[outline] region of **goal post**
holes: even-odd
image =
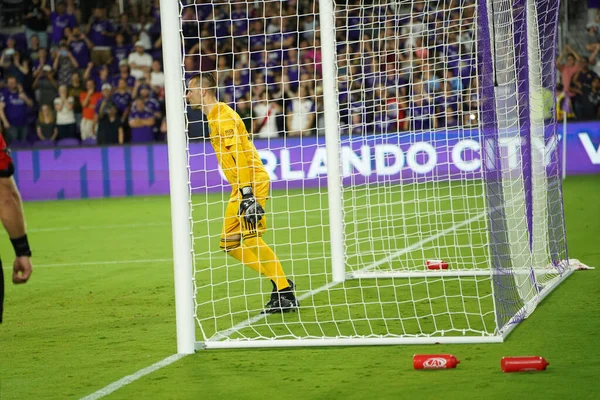
[[[168,44],[163,46],[163,61],[165,76],[166,116],[168,123],[168,149],[171,213],[173,256],[176,314],[177,352],[181,354],[189,354],[195,351],[195,332],[193,274],[193,256],[191,232],[191,220],[188,154],[187,150],[188,142],[186,135],[186,127],[183,74],[181,48],[179,7],[174,7],[172,2],[162,1],[160,7],[160,13],[163,43]]]
[[[554,99],[555,75],[554,71],[558,0],[473,0],[400,2],[395,0],[243,1],[179,1],[177,6],[160,4],[165,71],[179,353],[209,348],[501,342],[556,287],[572,272],[567,254]],[[270,177],[270,196],[265,208],[268,228],[263,236],[280,260],[287,278],[292,279],[301,306],[296,313],[262,314],[272,288],[268,280],[219,249],[223,216],[231,191],[211,145],[205,119],[186,104],[187,77],[210,70],[216,75],[218,99],[239,112]]]

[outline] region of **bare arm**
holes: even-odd
[[[56,80],[53,75],[54,74],[47,74],[47,78],[50,83],[51,83],[54,88],[58,89],[58,85],[59,86]]]
[[[87,107],[90,102],[90,97],[92,96],[93,92],[90,92],[88,91],[85,97],[81,103],[82,107]]]
[[[25,250],[29,250],[26,237],[26,228],[21,198],[12,176],[8,178],[0,178],[0,218],[5,229],[12,241],[19,238],[17,247],[20,251]],[[30,276],[32,271],[31,263],[29,255],[25,256],[17,256],[13,266],[13,283],[26,283]]]
[[[309,130],[312,128],[315,118],[315,113],[310,113],[307,117],[306,123],[305,125],[305,129]]]
[[[10,238],[18,238],[24,236],[26,233],[26,229],[20,194],[12,177],[8,178],[0,178],[0,218],[4,227]]]
[[[45,138],[43,137],[41,128],[38,124],[36,127],[36,132],[39,139],[42,140]]]
[[[5,103],[1,102],[0,103],[0,118],[6,128],[10,127],[10,124],[7,119],[4,111],[5,109]]]
[[[154,116],[147,118],[143,120],[142,125],[149,126],[153,126],[155,121],[155,120]]]
[[[79,67],[79,63],[78,62],[75,58],[70,51],[67,54],[68,57],[74,67],[77,68]]]
[[[119,127],[118,130],[118,142],[119,144],[123,144],[124,142],[124,131],[122,127]]]
[[[33,106],[33,102],[25,93],[21,87],[20,90],[19,97],[24,100],[28,107],[32,107]]]

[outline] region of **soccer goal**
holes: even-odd
[[[567,254],[554,100],[558,0],[424,0],[216,1],[161,2],[161,15],[165,70],[177,315],[178,351],[186,354],[198,349],[236,347],[501,342],[517,324],[532,313],[539,302],[572,272]],[[244,120],[271,179],[271,194],[266,210],[268,229],[263,238],[273,247],[296,290],[301,306],[297,313],[261,314],[272,288],[270,282],[219,249],[223,215],[231,190],[217,164],[204,120],[185,104],[187,79],[198,71],[215,71],[219,100],[232,106]]]

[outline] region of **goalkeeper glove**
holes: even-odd
[[[247,223],[253,227],[256,227],[256,225],[262,218],[265,212],[261,205],[257,201],[253,194],[252,188],[251,186],[247,186],[240,189],[242,197],[240,204],[238,215],[243,216]]]

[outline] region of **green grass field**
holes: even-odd
[[[0,328],[0,399],[77,399],[176,353],[169,205],[167,197],[27,203],[26,211],[36,267],[31,281],[23,287],[8,286],[4,324]],[[315,399],[409,398],[414,399],[485,399],[527,398],[594,399],[598,397],[600,365],[595,337],[600,327],[600,281],[597,271],[576,272],[543,302],[529,319],[522,323],[503,344],[282,349],[270,350],[204,350],[148,375],[106,397],[114,399],[274,398],[283,397]],[[327,278],[326,248],[321,244],[330,234],[322,228],[326,216],[318,213],[323,201],[316,194],[313,202],[292,195],[289,200],[272,202],[273,207],[289,207],[294,200],[313,205],[305,229],[289,230],[296,221],[291,218],[271,221],[274,228],[267,239],[276,244],[284,262],[295,261],[291,267],[302,292],[319,287]],[[570,256],[600,268],[600,216],[597,199],[600,195],[600,176],[569,177],[565,183],[565,202]],[[229,292],[234,300],[218,309],[215,315],[227,315],[214,331],[248,317],[248,310],[257,311],[266,295],[247,296],[248,305],[235,303],[236,293],[268,292],[248,271],[231,262],[209,277],[204,263],[196,264],[200,284],[219,283],[226,272],[230,284],[217,286],[216,299]],[[551,363],[547,372],[527,374],[502,374],[498,365],[503,355],[544,355]],[[456,370],[423,372],[412,370],[413,353],[444,352],[454,353],[462,362]],[[199,257],[214,256],[204,247],[219,232],[216,211],[199,203],[195,216],[205,215],[215,221],[195,230]],[[318,295],[305,301],[308,311],[289,318],[304,318],[308,327],[311,321],[331,319],[334,314],[320,315],[331,307],[317,307],[328,302]],[[433,256],[435,247],[467,248],[459,231],[449,243],[429,242]],[[435,210],[424,210],[417,200],[403,199],[425,218],[434,218]],[[10,244],[7,239],[0,241],[0,250],[6,264],[10,259]],[[419,240],[419,233],[407,233],[396,246]],[[295,248],[283,232],[307,243]],[[262,323],[262,329],[270,330],[281,317]],[[361,310],[372,318],[387,311]],[[364,215],[363,222],[382,220],[375,215]],[[431,256],[427,254],[406,255],[406,260]],[[308,253],[317,254],[317,261],[309,261]],[[377,254],[362,261],[368,265]],[[399,236],[392,231],[386,233],[391,238]],[[451,224],[452,219],[435,223]],[[456,306],[445,306],[449,312]],[[308,272],[317,276],[309,279]]]

